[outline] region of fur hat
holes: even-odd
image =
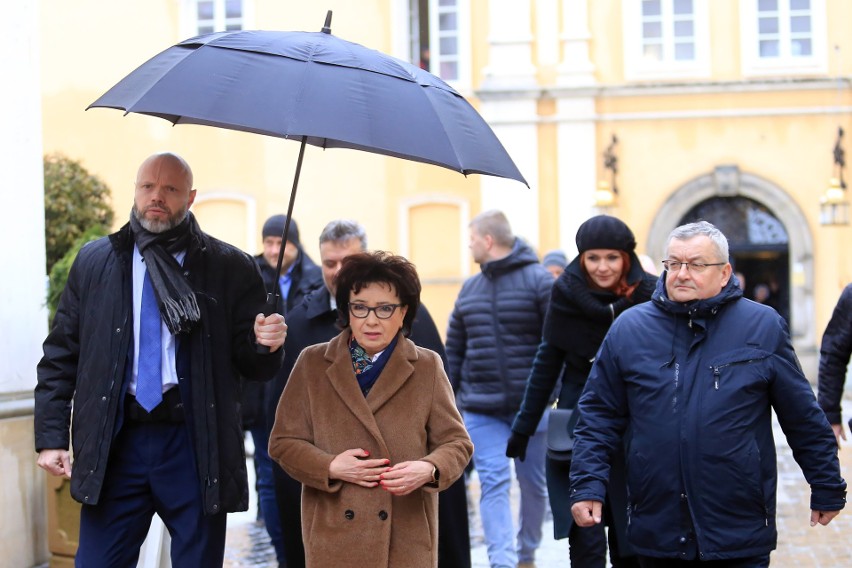
[[[282,214],[271,216],[264,224],[262,230],[262,238],[264,239],[270,236],[281,237],[283,233],[287,217]],[[287,240],[297,246],[300,246],[298,227],[295,220],[291,220]]]
[[[629,253],[633,253],[636,247],[635,237],[629,227],[623,222],[615,217],[604,215],[597,215],[587,220],[579,226],[576,236],[576,243],[580,254],[591,249],[605,249],[620,250]]]

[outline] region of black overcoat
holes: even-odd
[[[38,366],[38,382],[35,392],[35,449],[67,449],[73,441],[72,497],[85,504],[97,504],[108,469],[110,449],[122,419],[128,361],[132,361],[132,254],[134,243],[128,224],[116,233],[83,246],[73,265]],[[281,367],[283,349],[263,356],[256,352],[253,325],[256,314],[261,312],[265,296],[261,277],[253,260],[243,252],[198,230],[192,233],[183,265],[184,274],[195,293],[201,312],[201,322],[186,336],[178,336],[179,350],[189,349],[190,376],[179,378],[179,387],[187,412],[205,514],[246,510],[248,506],[248,490],[243,437],[239,422],[238,399],[239,376],[266,381]]]

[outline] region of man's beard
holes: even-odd
[[[180,224],[187,215],[188,208],[184,207],[174,214],[169,216],[164,220],[154,220],[148,219],[144,216],[144,212],[140,213],[136,205],[134,203],[132,210],[133,215],[146,230],[152,233],[161,233],[173,228]],[[160,209],[166,209],[162,206],[159,206]]]

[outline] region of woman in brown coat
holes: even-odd
[[[380,252],[347,256],[337,276],[336,300],[342,333],[329,342],[304,349],[295,366],[280,400],[270,438],[269,453],[289,474],[303,484],[302,513],[307,566],[317,568],[348,565],[379,567],[433,568],[437,566],[437,494],[462,475],[474,449],[454,402],[453,392],[438,355],[405,339],[419,305],[420,285],[414,266],[403,258]]]

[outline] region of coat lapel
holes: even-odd
[[[359,388],[357,380],[355,376],[348,344],[350,333],[347,329],[331,340],[325,353],[325,357],[329,364],[326,370],[328,380],[332,387],[341,399],[344,405],[364,426],[368,431],[386,451],[385,444],[372,412]]]
[[[330,363],[326,371],[328,379],[334,390],[354,415],[384,448],[384,441],[373,414],[387,403],[413,373],[414,369],[412,362],[417,359],[417,353],[413,343],[405,338],[400,338],[395,349],[366,399],[361,392],[354,374],[348,343],[350,333],[347,329],[329,342],[325,357]]]
[[[417,359],[417,353],[413,343],[401,336],[392,354],[381,374],[366,399],[372,414],[379,410],[405,383],[414,372],[413,361]]]

